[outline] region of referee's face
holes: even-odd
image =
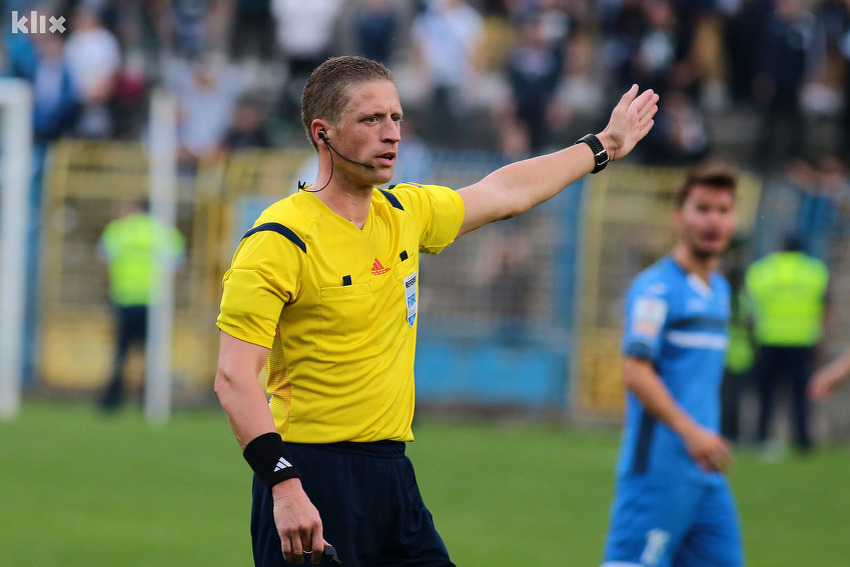
[[[683,243],[694,256],[701,258],[711,258],[719,256],[727,247],[734,233],[735,228],[734,197],[731,191],[724,188],[697,185],[693,187],[686,200],[675,213],[674,219],[676,228]]]
[[[356,161],[374,166],[369,168],[339,159],[335,164],[349,179],[374,185],[385,183],[391,181],[398,154],[398,145],[401,139],[402,108],[395,85],[391,82],[380,80],[355,84],[348,88],[349,101],[342,113],[337,135],[334,140],[340,153]]]

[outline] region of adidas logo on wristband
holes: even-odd
[[[293,478],[301,478],[298,469],[291,462],[284,443],[277,432],[268,432],[255,438],[246,445],[243,451],[243,456],[255,473],[259,481],[269,489],[279,482]]]

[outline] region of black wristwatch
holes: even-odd
[[[599,140],[595,134],[588,134],[576,141],[576,144],[581,143],[586,143],[592,150],[594,154],[595,166],[591,173],[595,174],[604,169],[607,165],[609,161],[609,157],[607,151]]]

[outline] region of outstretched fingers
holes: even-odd
[[[626,156],[642,138],[646,136],[654,124],[654,117],[657,112],[659,96],[650,88],[640,94],[639,85],[635,84],[623,94],[619,102],[613,110],[608,124],[601,134],[607,142],[606,148],[611,160],[616,160]]]
[[[641,128],[653,119],[658,110],[658,105],[659,95],[649,88],[638,96],[631,105],[631,109],[634,113],[636,117],[637,123]]]
[[[639,91],[639,87],[637,84],[633,84],[631,88],[622,95],[620,100],[617,105],[617,106],[627,110],[631,106],[638,96]]]
[[[632,128],[633,143],[635,144],[640,140],[647,135],[654,125],[654,117],[658,110],[658,105],[659,95],[649,88],[633,100],[629,109],[630,121]]]

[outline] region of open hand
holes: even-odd
[[[635,146],[652,128],[654,124],[654,117],[658,110],[658,104],[659,96],[650,88],[639,95],[639,86],[635,84],[624,94],[613,110],[607,126],[598,136],[603,145],[606,149],[610,160],[616,160],[626,156]]]

